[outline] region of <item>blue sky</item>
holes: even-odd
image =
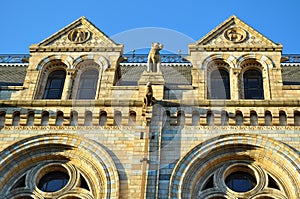
[[[146,30],[150,27],[162,30],[165,37],[169,37],[168,34],[176,33],[186,38],[186,42],[198,40],[233,14],[276,43],[283,43],[283,53],[300,53],[300,0],[253,0],[249,1],[241,0],[184,0],[180,1],[174,0],[151,0],[147,1],[139,0],[109,0],[105,1],[97,0],[87,0],[83,1],[75,0],[12,0],[1,2],[1,13],[0,54],[29,53],[29,45],[38,43],[82,16],[87,18],[95,25],[109,36],[117,40],[121,34],[143,29]],[[149,40],[156,41],[161,34],[151,34],[143,36]],[[179,42],[177,47],[185,52],[188,47]],[[124,42],[126,46],[132,47]]]

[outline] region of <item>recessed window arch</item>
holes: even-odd
[[[41,121],[41,126],[48,126],[49,118],[49,112],[47,111],[43,111]]]
[[[47,81],[47,82],[44,93],[44,95],[43,99],[61,99],[62,94],[65,80],[66,75],[66,71],[63,69],[60,69],[52,71],[48,76]]]
[[[182,128],[185,124],[185,115],[184,111],[178,111],[177,116],[177,126],[182,126]]]
[[[222,68],[218,68],[210,73],[210,78],[208,90],[208,97],[211,99],[230,99],[230,82],[229,73],[226,69]]]
[[[78,112],[76,111],[71,111],[70,120],[70,126],[77,126],[78,124]]]
[[[80,76],[80,77],[77,94],[77,99],[95,99],[96,92],[98,80],[99,72],[97,69],[93,68],[92,68],[83,72]]]
[[[3,112],[0,112],[0,128],[4,127],[5,123],[5,118],[6,114],[3,110]]]
[[[103,111],[100,112],[99,121],[99,125],[102,126],[106,126],[107,122],[107,112]]]
[[[256,112],[255,111],[251,111],[250,114],[250,126],[257,126],[258,124],[258,117]]]
[[[282,126],[286,126],[287,124],[287,116],[285,112],[286,111],[280,111],[279,114],[279,125]]]
[[[26,126],[33,126],[34,124],[34,118],[35,116],[34,111],[29,111],[27,115],[27,119]]]
[[[198,126],[200,121],[200,114],[198,110],[194,110],[192,113],[192,126]]]
[[[64,121],[64,115],[62,111],[58,111],[56,117],[56,121],[55,125],[58,126],[62,126]]]
[[[20,120],[20,113],[21,112],[17,111],[16,112],[15,111],[13,115],[12,126],[19,126]]]
[[[251,68],[244,72],[243,76],[244,90],[244,99],[264,99],[263,81],[262,74],[260,70],[255,68]]]
[[[130,111],[129,116],[128,125],[130,126],[134,126],[136,122],[136,112],[132,111]]]
[[[300,112],[298,111],[294,111],[294,126],[300,126]]]
[[[265,111],[265,126],[271,126],[272,124],[272,115],[270,111]]]
[[[242,126],[244,122],[244,118],[242,112],[240,111],[236,111],[235,120],[236,122],[236,126]]]
[[[206,116],[206,120],[207,126],[213,126],[214,124],[214,115],[212,111],[208,111]]]
[[[84,126],[92,126],[92,117],[93,119],[92,112],[90,111],[86,111],[85,114]]]
[[[119,111],[115,111],[114,114],[114,126],[121,126],[122,124],[122,113]]]
[[[221,114],[221,125],[223,126],[227,126],[229,122],[229,116],[227,111],[222,111]]]

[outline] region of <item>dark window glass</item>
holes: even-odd
[[[256,70],[252,69],[247,71],[244,73],[244,95],[245,99],[262,99],[264,98],[263,87],[263,83],[262,76],[261,72],[260,72]]]
[[[252,190],[256,185],[256,181],[254,177],[250,174],[245,172],[238,171],[231,174],[226,178],[225,182],[228,187],[232,190],[236,192],[246,192]]]
[[[43,191],[46,192],[53,192],[57,191],[61,189],[66,185],[69,180],[69,176],[66,173],[58,171],[53,171],[55,172],[50,172],[43,176],[39,182],[38,184],[38,188]]]
[[[63,90],[66,73],[65,70],[58,70],[49,74],[45,91],[44,95],[44,99],[61,99],[62,92]]]
[[[98,71],[96,70],[89,70],[85,72],[80,76],[79,90],[78,88],[77,100],[78,99],[95,99],[97,83],[98,81]]]
[[[230,86],[229,73],[225,70],[221,69],[217,69],[219,70],[216,70],[211,73],[210,86],[209,91],[209,95],[208,95],[210,99],[230,99]]]

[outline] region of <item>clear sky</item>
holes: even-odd
[[[232,15],[235,15],[261,33],[276,43],[283,43],[283,53],[300,53],[300,0],[190,0],[105,0],[12,0],[3,0],[0,5],[1,7],[0,17],[1,15],[0,54],[29,53],[29,45],[38,43],[82,16],[84,16],[105,33],[118,42],[124,43],[128,50],[132,47],[120,38],[120,36],[129,33],[136,32],[143,30],[150,33],[143,36],[149,40],[156,41],[156,36],[161,34],[151,33],[151,29],[163,30],[165,37],[172,38],[172,32],[185,37],[187,42],[196,41],[204,36],[210,31]],[[177,48],[186,51],[187,47],[179,43]]]

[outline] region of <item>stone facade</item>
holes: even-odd
[[[1,63],[0,89],[0,197],[5,199],[52,198],[64,199],[71,198],[91,199],[106,198],[164,198],[237,199],[241,198],[262,199],[300,199],[300,108],[299,63],[295,57],[282,56],[282,46],[273,42],[236,17],[232,16],[194,44],[188,46],[189,54],[182,59],[181,55],[174,55],[178,60],[174,62],[162,60],[159,72],[146,71],[148,61],[140,62],[131,61],[123,53],[123,45],[117,44],[85,18],[82,17],[38,44],[30,46],[30,57],[17,63]],[[149,81],[153,92],[153,104],[145,104],[146,88]],[[19,71],[18,75],[12,74],[12,70]]]

